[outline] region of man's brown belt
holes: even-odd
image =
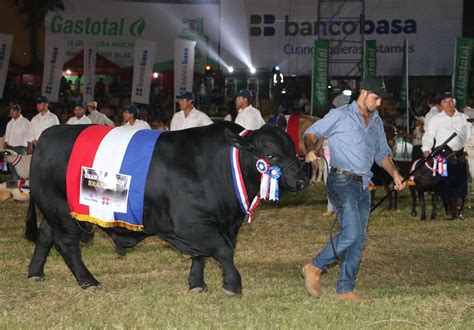
[[[356,181],[362,182],[363,181],[362,176],[357,175],[344,170],[333,167],[332,166],[330,172],[332,173],[336,173],[341,174],[347,176]]]

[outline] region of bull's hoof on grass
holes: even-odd
[[[237,297],[241,297],[242,295],[241,293],[233,292],[228,290],[224,288],[222,288],[222,291],[225,296],[231,298]]]
[[[79,286],[83,289],[89,291],[94,291],[98,290],[102,288],[101,284],[97,282],[98,283],[85,283]]]
[[[201,287],[197,287],[191,288],[189,289],[188,293],[194,294],[198,294],[203,293],[208,291],[208,289],[206,285],[205,285]]]
[[[31,282],[41,282],[45,280],[45,279],[44,275],[40,276],[32,276],[28,277],[28,281]]]

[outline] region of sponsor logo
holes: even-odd
[[[272,25],[274,24],[275,20],[275,15],[266,14],[264,15],[250,15],[250,36],[273,36],[275,33],[275,29]]]
[[[286,36],[332,36],[362,34],[366,35],[405,34],[413,34],[417,33],[417,22],[413,19],[394,19],[390,20],[382,19],[376,21],[370,20],[365,20],[363,25],[357,21],[353,20],[310,21],[295,21],[291,20],[289,15],[285,15],[283,22],[283,31],[279,32]],[[258,15],[252,14],[250,17],[250,36],[272,36],[276,34],[275,21],[275,16],[270,14]]]
[[[126,24],[125,18],[115,19],[108,18],[92,19],[89,17],[79,20],[67,19],[60,15],[56,15],[51,19],[50,32],[54,34],[94,35],[111,36],[123,36],[125,30],[124,28]],[[130,23],[128,30],[129,34],[135,37],[141,37],[146,27],[145,19],[141,18]]]

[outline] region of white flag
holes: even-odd
[[[45,42],[44,70],[43,74],[42,91],[42,95],[47,96],[49,101],[56,102],[58,101],[60,83],[62,76],[66,46],[66,40],[47,36]]]
[[[88,102],[94,100],[95,77],[96,63],[96,54],[95,41],[86,40],[84,43],[84,77],[83,75],[84,82],[84,86],[83,101]]]
[[[175,97],[187,91],[191,93],[193,88],[194,66],[195,49],[196,41],[191,40],[176,39],[175,42],[174,69],[175,92]]]
[[[3,93],[9,66],[9,62],[11,50],[13,35],[5,34],[0,34],[0,99],[4,98],[3,97]]]
[[[134,63],[133,78],[131,98],[132,102],[147,104],[149,103],[149,98],[151,82],[153,72],[153,68],[156,50],[156,42],[144,40],[136,40],[134,51]]]

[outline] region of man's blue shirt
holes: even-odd
[[[387,156],[391,156],[392,152],[387,143],[382,120],[376,111],[372,113],[370,123],[366,126],[363,118],[359,113],[358,103],[355,101],[350,104],[345,105],[339,108],[332,109],[326,116],[313,124],[304,134],[311,133],[317,136],[318,139],[324,137],[328,138],[330,155],[330,166],[363,176],[364,187],[367,187],[369,181],[373,174],[370,170],[374,160],[380,166],[383,159]]]

